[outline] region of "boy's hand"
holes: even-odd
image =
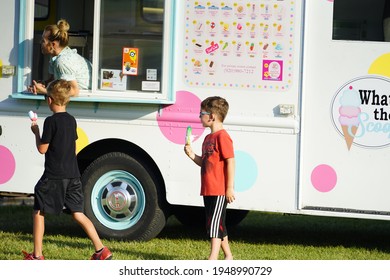
[[[194,151],[193,153],[191,145],[187,144],[184,147],[184,151],[188,157],[192,159],[193,161],[195,157]]]
[[[226,199],[228,203],[232,203],[235,199],[234,191],[229,188],[228,188],[225,195]]]
[[[32,122],[31,125],[31,132],[32,130],[33,134],[38,135],[40,135],[39,131],[39,127],[37,123],[36,122]]]
[[[184,151],[189,158],[195,163],[199,166],[201,166],[202,162],[202,158],[194,153],[190,144],[186,144],[184,147]]]

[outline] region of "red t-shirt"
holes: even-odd
[[[226,168],[225,159],[234,158],[233,142],[228,133],[223,129],[211,134],[207,135],[203,142],[202,149],[201,181],[201,195],[206,196],[214,196],[225,195],[226,191]]]

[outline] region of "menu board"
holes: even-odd
[[[200,1],[186,0],[186,23],[184,79],[187,84],[193,86],[204,86],[220,88],[241,88],[257,90],[262,89],[280,91],[287,90],[291,85],[293,77],[293,53],[295,0],[273,0],[251,1],[240,0],[210,1]]]

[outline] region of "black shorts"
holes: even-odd
[[[63,211],[68,212],[83,212],[84,208],[84,202],[83,195],[82,186],[80,178],[64,179],[49,179],[43,176],[38,182],[35,187],[34,192],[34,203],[33,210],[39,210],[44,213],[53,214],[59,214]]]
[[[203,198],[205,207],[206,217],[206,227],[207,233],[210,238],[218,238],[222,239],[227,236],[227,231],[225,223],[227,202],[225,196],[204,196]]]

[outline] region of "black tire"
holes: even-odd
[[[85,213],[92,221],[101,237],[106,238],[146,241],[155,237],[159,234],[166,224],[167,217],[158,201],[166,199],[162,197],[162,192],[158,190],[156,181],[146,168],[135,159],[127,154],[116,152],[112,152],[99,157],[88,166],[82,176],[82,182],[84,187],[85,205]]]
[[[173,210],[174,211],[174,215],[181,224],[188,226],[201,226],[205,225],[205,213],[203,207],[187,206],[175,206]],[[237,225],[246,217],[249,212],[248,210],[243,210],[227,209],[226,218],[226,226],[233,226]]]

